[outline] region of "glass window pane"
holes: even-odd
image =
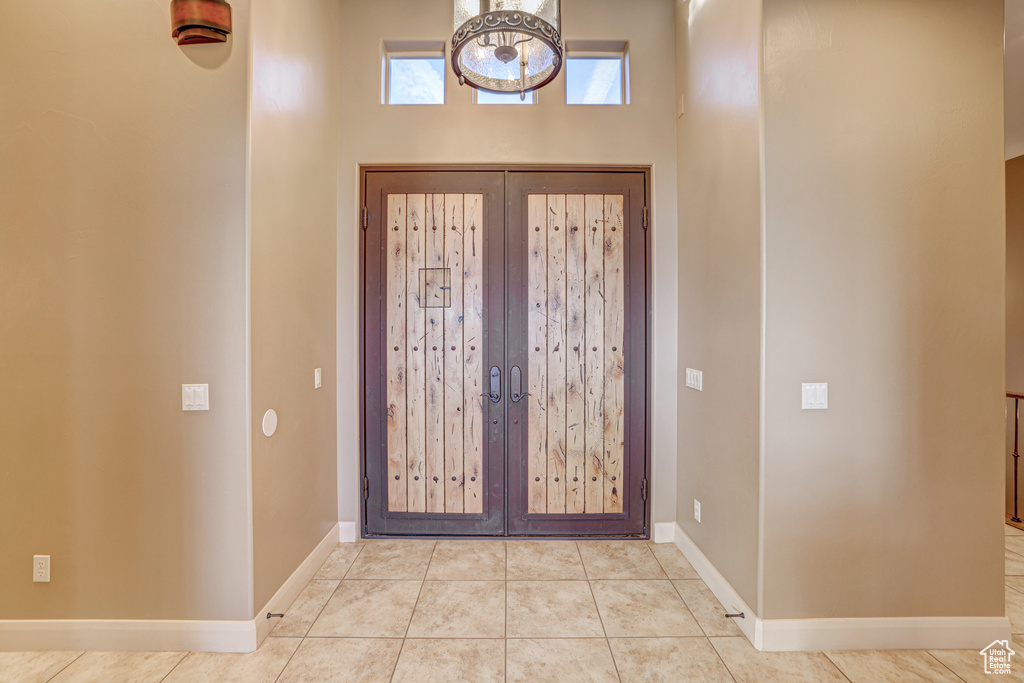
[[[599,58],[566,58],[566,92],[568,104],[619,105],[623,103],[622,64],[622,57]]]
[[[388,61],[390,71],[389,76],[389,104],[397,105],[414,104],[445,104],[445,88],[444,79],[446,66],[444,58],[412,58],[390,57]]]
[[[533,104],[534,100],[534,92],[527,93],[525,100],[522,100],[519,93],[493,93],[480,90],[476,90],[476,104],[507,104],[512,105]]]

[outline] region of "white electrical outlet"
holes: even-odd
[[[33,582],[50,582],[50,555],[37,555],[33,557]]]
[[[190,385],[182,385],[182,399],[183,411],[209,411],[209,384],[192,384]]]
[[[314,388],[319,390],[322,386],[322,368],[317,368],[314,372]]]
[[[702,391],[702,371],[689,368],[686,368],[686,386],[698,391]]]
[[[699,523],[701,522],[701,504],[698,500],[694,499],[694,516],[695,520]]]

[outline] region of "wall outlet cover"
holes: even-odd
[[[322,368],[317,368],[314,372],[314,388],[319,390],[322,386]]]
[[[50,582],[50,555],[37,555],[33,557],[33,582]]]
[[[698,391],[702,391],[702,371],[689,368],[686,368],[685,372],[686,376],[686,386]]]
[[[701,504],[698,500],[694,499],[694,516],[695,520],[699,523],[701,522]]]
[[[806,383],[802,385],[802,410],[828,410],[828,383]]]

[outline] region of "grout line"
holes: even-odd
[[[738,683],[738,680],[735,675],[728,666],[717,649],[714,645],[710,638],[706,638],[713,651],[715,656],[722,665],[730,677],[733,679],[734,683]],[[734,635],[729,637],[735,637]]]
[[[926,653],[929,657],[937,662],[941,666],[947,670],[955,677],[961,681],[965,681],[963,682],[966,683],[965,679],[958,674],[943,662],[933,655],[932,655],[930,651],[925,650],[921,652]]]
[[[826,657],[826,658],[834,667],[847,681],[851,681],[851,680],[835,660],[834,661],[827,651],[821,651],[817,651]]]
[[[83,651],[70,660],[66,665],[56,672],[50,677],[46,679],[47,683],[51,681],[61,674],[65,670],[82,657],[86,653]]]
[[[292,652],[284,666],[274,680],[274,683],[277,683],[292,661],[299,650],[304,644],[305,638],[301,638],[299,643],[297,647]]]
[[[604,635],[605,643],[609,650],[614,665],[616,670],[616,674],[621,682],[622,679],[610,642],[600,609],[598,605],[593,591],[593,587],[587,571],[585,562],[583,561],[582,554],[579,547],[579,542],[576,545],[580,560],[583,565],[585,574],[587,577],[587,584],[591,594],[595,609],[597,611]]]
[[[179,665],[192,653],[190,652],[184,652],[181,657],[161,679],[159,683],[161,683],[168,678]]]
[[[408,632],[411,627],[411,623],[415,615],[422,592],[424,586],[426,582],[426,577],[429,573],[429,568],[437,548],[437,542],[435,541],[431,550],[430,556],[423,574],[423,578],[421,584],[412,612],[410,615],[405,634],[402,639],[402,644],[395,662],[392,672],[391,680],[393,680],[396,673],[398,664],[404,650],[404,646],[408,637]]]
[[[690,613],[691,616],[697,624],[706,638],[710,637],[700,620],[695,614],[693,610],[687,602],[685,598],[679,590],[674,581],[670,580],[670,584],[675,592],[683,603],[686,608]]]

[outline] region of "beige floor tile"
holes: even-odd
[[[1005,585],[1019,592],[1024,593],[1024,576],[1005,576]]]
[[[393,683],[498,683],[505,680],[505,640],[478,639],[466,640],[455,639],[421,640],[411,639],[405,641],[394,675]]]
[[[105,683],[158,683],[185,657],[186,653],[180,652],[86,652],[50,680],[54,683],[95,683],[101,681]]]
[[[639,581],[592,581],[591,584],[604,627],[608,637],[673,637],[704,636],[702,630],[672,585],[670,581],[643,580]]]
[[[1024,535],[1024,531],[1008,524],[1005,524],[1004,527],[1006,535],[1013,536],[1020,535]]]
[[[1010,576],[1019,576],[1024,575],[1024,556],[1019,555],[1009,550],[1005,550],[1005,575]]]
[[[877,683],[881,681],[899,681],[903,683],[921,682],[926,683],[945,681],[952,683],[958,683],[960,679],[926,651],[878,651],[832,652],[825,653],[852,683]]]
[[[365,544],[364,542],[338,544],[313,578],[319,580],[339,580],[343,579]]]
[[[1010,646],[1017,654],[1011,658],[1011,674],[995,676],[984,672],[984,659],[978,650],[948,650],[928,651],[931,655],[967,683],[989,683],[994,679],[1001,681],[1024,681],[1024,667],[1020,666],[1021,656],[1024,652],[1019,644],[1015,642]]]
[[[681,681],[699,681],[709,683],[732,683],[733,678],[708,640],[701,638],[666,638],[610,639],[611,647],[622,683],[677,683]]]
[[[277,683],[389,683],[403,643],[401,639],[357,639],[353,638],[333,639],[308,638],[303,641],[280,677]]]
[[[702,580],[677,580],[673,583],[705,634],[710,637],[719,636],[743,636],[742,632],[733,620],[725,617],[726,611],[724,607]]]
[[[270,635],[280,637],[302,637],[306,635],[324,607],[330,599],[340,582],[335,580],[311,580],[288,609],[284,612],[284,616],[275,627]]]
[[[505,551],[505,543],[501,541],[438,541],[434,549],[427,575],[427,580],[447,581],[472,580],[478,581],[491,580],[504,581],[506,560]]]
[[[271,637],[266,639],[255,653],[243,654],[192,653],[186,656],[163,681],[163,683],[208,683],[212,681],[219,683],[274,683],[302,641],[297,638],[279,638]]]
[[[665,579],[667,576],[645,541],[580,541],[578,545],[589,580],[602,579]]]
[[[58,651],[54,652],[0,652],[0,683],[43,683],[48,681],[82,654],[81,652],[71,652]]]
[[[512,683],[618,683],[619,679],[607,641],[603,638],[588,639],[511,639],[507,641],[507,682]]]
[[[344,580],[340,585],[309,631],[309,636],[319,637],[400,638],[405,636],[422,583],[417,581],[360,580],[356,581]]]
[[[505,583],[501,581],[483,581],[479,582],[463,581],[426,581],[423,586],[408,632],[409,638],[503,638],[505,634]]]
[[[832,662],[822,652],[758,652],[745,637],[729,637],[727,638],[712,638],[710,641],[735,679],[737,683],[777,683],[781,681],[791,682],[822,683],[826,681],[846,683],[847,679]],[[881,679],[875,683],[883,683]]]
[[[511,581],[534,580],[586,580],[586,575],[576,542],[548,541],[513,541],[507,543],[507,579]]]
[[[1019,556],[1024,556],[1024,536],[1010,535],[1012,536],[1005,536],[1005,548],[1018,555]]]
[[[1005,605],[1006,615],[1009,619],[1011,624],[1011,632],[1014,634],[1024,634],[1024,595],[1016,590],[1009,587],[1005,589]]]
[[[699,575],[682,553],[673,543],[659,544],[649,541],[648,546],[659,562],[669,579],[700,579]]]
[[[508,638],[575,638],[604,637],[604,632],[590,586],[587,581],[509,581],[508,586]]]
[[[373,540],[364,542],[362,549],[346,575],[346,579],[411,580],[423,580],[434,546],[434,541],[404,540]]]

